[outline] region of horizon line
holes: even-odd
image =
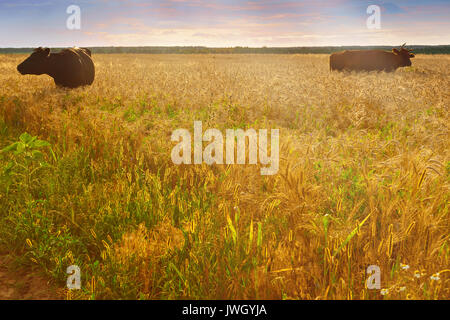
[[[85,46],[82,45],[78,46],[44,46],[42,47],[55,48],[70,48],[75,47],[98,48],[178,48],[196,48],[219,49],[240,48],[259,49],[278,48],[276,49],[291,48],[318,48],[341,47],[391,47],[402,46],[400,45],[385,44],[381,45],[329,45],[307,46],[244,46],[212,46],[190,45],[163,45],[159,46],[155,45],[149,46],[150,45],[138,46],[140,45],[132,46],[113,46],[115,45]],[[431,47],[446,46],[450,46],[450,44],[407,44],[404,46],[409,47],[413,46],[416,47]],[[0,47],[0,49],[19,49],[36,48],[36,46],[22,46],[18,47]]]

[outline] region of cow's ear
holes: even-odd
[[[43,50],[46,56],[48,56],[50,53],[50,49],[48,48],[46,48]]]
[[[399,54],[399,50],[395,48],[393,48],[392,51],[393,52],[396,54]]]
[[[416,56],[412,53],[410,53],[409,56],[410,58],[414,58]]]

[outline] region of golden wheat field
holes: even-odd
[[[450,55],[417,55],[412,66],[392,72],[349,73],[329,72],[329,55],[175,55],[93,54],[97,77],[92,86],[71,90],[57,88],[49,76],[20,76],[15,67],[26,55],[0,55],[0,217],[0,250],[14,256],[18,265],[27,266],[54,282],[66,299],[450,299],[450,224],[449,207],[450,165]],[[195,120],[203,122],[203,128],[280,129],[280,166],[277,175],[260,175],[260,165],[174,165],[171,159],[171,133],[180,127],[192,131]],[[66,267],[78,264],[82,274],[81,290],[66,290]],[[367,288],[367,268],[372,265],[379,266],[381,288]],[[15,143],[15,153],[8,147]]]

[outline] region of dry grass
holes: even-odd
[[[49,274],[64,283],[66,266],[74,261],[81,266],[85,277],[81,298],[321,299],[450,299],[449,241],[450,219],[448,212],[450,174],[449,149],[450,55],[416,56],[412,67],[398,70],[394,73],[330,73],[327,55],[94,55],[97,75],[93,86],[74,90],[57,89],[49,77],[20,76],[14,68],[25,56],[3,54],[0,58],[0,131],[0,148],[7,145],[25,131],[51,142],[55,157],[45,154],[55,170],[42,176],[39,184],[22,194],[20,190],[0,193],[2,216],[9,226],[0,230],[5,235],[17,229],[28,230],[0,242],[25,255]],[[273,176],[261,176],[258,166],[176,166],[171,163],[171,132],[178,128],[192,129],[194,120],[203,120],[203,128],[280,128],[280,172]],[[370,265],[380,266],[382,288],[390,290],[387,295],[365,288],[366,268]],[[64,244],[59,247],[50,241],[59,229],[65,236]],[[48,220],[45,231],[38,227]],[[33,246],[25,246],[25,238],[30,240]],[[438,272],[439,280],[429,278]],[[31,213],[26,220],[24,211]]]

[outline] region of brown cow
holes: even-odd
[[[93,62],[91,58],[91,53],[89,49],[76,47],[62,50],[60,53],[50,53],[50,49],[39,47],[24,61],[18,65],[17,69],[22,75],[29,74],[39,75],[46,74],[52,77],[56,85],[64,87],[73,88],[85,85],[90,85],[94,82],[95,70]]]
[[[405,44],[403,44],[399,50],[395,48],[391,52],[380,50],[350,50],[334,53],[330,56],[330,70],[337,70],[339,71],[343,70],[356,71],[384,71],[391,72],[396,70],[398,67],[411,66],[411,60],[409,59],[415,56],[410,50],[404,48]]]

